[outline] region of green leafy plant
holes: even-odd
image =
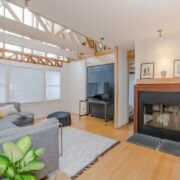
[[[6,142],[2,145],[3,149],[3,150],[0,154],[0,177],[1,177],[5,180],[37,180],[37,178],[34,172],[40,170],[44,168],[45,164],[37,159],[37,157],[41,156],[44,152],[44,148],[41,148],[36,150],[31,147],[32,141],[32,137],[30,136],[26,136],[22,138],[15,144],[11,142]]]

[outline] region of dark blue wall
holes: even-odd
[[[101,65],[88,67],[87,70],[87,83],[91,83],[96,82],[96,83],[103,82],[107,82],[109,83],[110,95],[110,100],[113,101],[114,101],[114,64],[108,64],[104,65]],[[103,117],[104,115],[104,106],[102,105],[93,105],[92,108],[92,114],[99,117]],[[114,104],[113,104],[108,107],[108,118],[113,118],[114,114]],[[88,89],[86,90],[88,91]],[[86,93],[88,94],[88,92]]]

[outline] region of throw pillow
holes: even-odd
[[[4,115],[1,111],[0,114],[0,119],[4,118]]]
[[[4,117],[8,115],[9,115],[13,114],[18,113],[16,109],[13,104],[9,105],[8,105],[0,107],[0,113],[3,114]]]

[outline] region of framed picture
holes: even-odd
[[[141,74],[140,75],[141,79],[150,79],[154,78],[154,63],[145,63],[141,64]]]
[[[180,59],[176,60],[174,60],[174,77],[180,77]]]

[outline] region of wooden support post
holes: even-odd
[[[119,104],[119,66],[118,68],[119,64],[119,51],[118,47],[115,47],[114,51],[115,55],[114,71],[114,76],[115,80],[114,83],[115,81],[114,85],[115,89],[114,104],[114,127],[117,128],[118,128],[118,120]]]

